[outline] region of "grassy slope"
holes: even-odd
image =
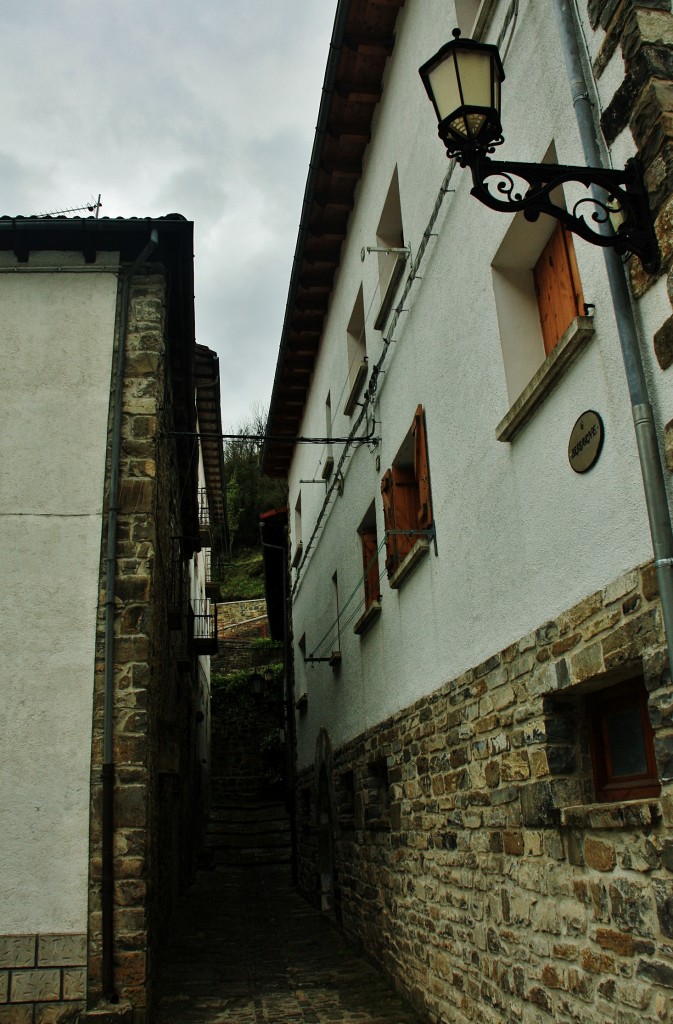
[[[224,565],[220,587],[223,601],[229,601],[264,598],[264,572],[262,554],[260,550],[254,549],[243,549],[234,553],[231,562]]]

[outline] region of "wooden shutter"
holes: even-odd
[[[412,433],[414,437],[414,470],[418,493],[418,507],[417,520],[419,529],[428,529],[432,523],[432,511],[430,489],[429,467],[424,413],[423,406],[419,405],[416,411],[412,428]]]
[[[416,531],[418,527],[418,490],[414,471],[412,466],[393,466],[392,471],[395,530],[400,531]],[[398,533],[396,537],[397,545],[397,565],[401,562],[416,542],[417,537],[410,533]]]
[[[392,575],[396,566],[396,536],[389,531],[395,531],[395,517],[393,491],[392,470],[388,470],[382,479],[381,484],[384,518],[386,553],[386,568],[388,576]]]
[[[584,312],[584,302],[575,254],[572,236],[559,222],[533,270],[533,274],[541,323],[545,353],[549,354],[563,335],[572,321]]]
[[[380,599],[379,572],[377,553],[378,546],[376,528],[364,528],[361,533],[364,574],[365,608],[369,607],[372,602]]]

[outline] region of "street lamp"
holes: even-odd
[[[500,91],[505,76],[497,46],[460,38],[460,29],[454,29],[452,39],[418,70],[438,117],[438,133],[445,145],[448,157],[457,158],[461,166],[470,168],[473,181],[472,195],[493,210],[511,213],[521,211],[527,220],[536,221],[542,212],[560,221],[570,230],[593,244],[612,247],[621,255],[636,253],[648,273],[656,273],[660,263],[660,254],[639,165],[635,157],[628,161],[624,170],[492,160],[487,155],[503,142],[500,114]],[[562,185],[571,182],[591,188],[591,194],[578,199],[570,210],[554,201],[553,194]]]
[[[259,671],[255,670],[248,678],[250,692],[254,698],[259,698],[263,695],[264,689],[265,679]]]

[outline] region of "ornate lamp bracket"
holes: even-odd
[[[612,247],[622,256],[637,255],[648,273],[656,273],[660,266],[660,253],[639,165],[635,158],[628,161],[624,170],[492,160],[480,151],[456,153],[462,166],[470,166],[473,180],[472,195],[493,210],[511,213],[522,212],[527,220],[534,221],[543,213],[561,221],[569,230],[590,242],[605,247]],[[553,194],[561,186],[569,183],[586,187],[588,193],[575,200],[570,210],[558,203]]]

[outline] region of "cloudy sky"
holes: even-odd
[[[101,193],[103,216],[157,216],[177,211],[195,222],[195,276],[197,340],[219,352],[222,372],[223,420],[225,428],[241,422],[254,402],[269,403],[300,211],[337,0],[9,0],[2,4],[0,175],[0,214],[33,215],[80,205]]]

